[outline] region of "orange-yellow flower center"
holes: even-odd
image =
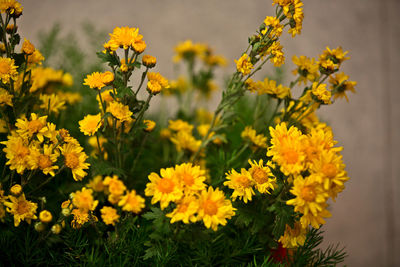
[[[283,151],[283,156],[287,163],[290,164],[294,164],[299,161],[298,160],[299,156],[297,152],[291,149],[289,149],[284,152]]]
[[[52,164],[52,162],[49,156],[47,155],[43,155],[42,153],[39,157],[38,162],[38,164],[41,170],[43,170],[51,166]]]
[[[308,146],[305,150],[305,152],[307,156],[308,160],[312,161],[314,159],[318,156],[318,149],[316,147],[312,146]]]
[[[178,212],[180,213],[184,213],[186,212],[188,208],[188,204],[184,203],[183,203],[179,205]]]
[[[65,156],[65,164],[68,168],[73,169],[77,167],[78,167],[79,163],[79,159],[77,154],[73,152],[69,153],[67,153],[63,156]]]
[[[29,150],[28,148],[24,146],[21,146],[16,148],[16,153],[15,153],[17,158],[22,159],[23,159],[29,154]]]
[[[38,132],[45,126],[38,120],[33,120],[28,123],[28,129],[31,134],[33,134]]]
[[[306,186],[302,188],[301,193],[301,197],[305,200],[309,202],[315,201],[316,193],[313,187],[309,186]]]
[[[19,201],[18,204],[17,209],[17,213],[20,215],[25,214],[29,212],[29,206],[27,202],[28,201]]]
[[[7,74],[9,73],[11,69],[10,65],[6,62],[4,61],[0,61],[0,73],[3,74]]]
[[[163,193],[171,193],[173,190],[175,186],[175,184],[172,180],[167,178],[164,178],[159,181],[157,186],[159,191]]]
[[[209,199],[207,199],[203,204],[204,213],[211,216],[217,214],[218,210],[218,208],[217,204],[213,201]]]
[[[244,188],[250,187],[251,184],[249,179],[247,179],[249,178],[243,175],[238,175],[240,176],[237,176],[234,182],[240,185],[242,187],[246,187]]]
[[[331,163],[329,163],[325,164],[322,168],[322,173],[329,178],[334,178],[337,174],[337,169],[335,165]]]
[[[194,184],[194,178],[190,173],[186,173],[186,172],[182,174],[181,175],[182,179],[184,182],[186,186],[190,186]]]
[[[266,172],[260,168],[257,168],[253,171],[252,176],[257,183],[259,184],[263,184],[267,182],[268,180],[268,176]]]

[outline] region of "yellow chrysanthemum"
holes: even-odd
[[[120,201],[118,202],[118,206],[122,206],[122,210],[135,213],[136,214],[140,213],[145,206],[145,199],[139,195],[137,195],[135,190],[132,190],[122,197]]]
[[[118,27],[114,28],[113,33],[110,33],[111,41],[115,43],[118,46],[124,49],[127,49],[131,47],[134,43],[136,39],[141,39],[139,33],[139,29],[137,28],[123,27]]]
[[[42,103],[40,104],[39,108],[46,111],[47,114],[47,110],[50,114],[51,113],[59,114],[60,111],[66,109],[66,101],[59,97],[58,95],[54,94],[49,94],[51,95],[46,94],[42,94],[38,96],[40,97],[39,98]]]
[[[42,223],[48,223],[52,221],[53,217],[51,213],[52,212],[46,211],[48,210],[44,210],[39,213],[39,218]]]
[[[184,196],[181,201],[178,202],[175,209],[170,213],[166,214],[167,217],[171,218],[170,222],[171,224],[177,222],[177,221],[181,221],[186,224],[193,223],[197,221],[197,217],[195,215],[197,212],[199,208],[199,202],[197,198],[195,196],[191,195],[192,196]]]
[[[312,94],[314,95],[321,101],[325,104],[331,104],[331,92],[326,89],[326,84],[320,84],[316,82],[314,82],[311,90]]]
[[[269,147],[267,154],[268,157],[272,157],[272,160],[276,162],[280,167],[281,171],[286,175],[294,174],[298,174],[304,169],[305,165],[305,156],[302,145],[305,137],[302,134],[295,126],[291,126],[288,130],[284,122],[276,126],[276,128],[270,127],[271,143],[271,147]]]
[[[106,85],[103,81],[103,77],[102,73],[98,72],[94,72],[91,74],[87,75],[87,76],[84,80],[83,86],[84,85],[86,85],[93,89],[101,90],[102,88],[106,86]]]
[[[0,88],[0,106],[6,105],[11,106],[13,106],[12,99],[13,99],[13,95],[9,94],[8,91],[2,88]]]
[[[271,96],[279,99],[283,99],[291,96],[291,89],[280,84],[277,86],[275,80],[271,80],[267,78],[266,77],[263,81],[259,81],[254,85],[254,89],[252,90],[256,89],[259,95],[263,94],[267,94],[271,95]]]
[[[23,174],[24,170],[29,168],[29,156],[30,152],[27,141],[16,135],[11,135],[13,136],[8,136],[8,140],[0,143],[7,146],[2,151],[6,153],[6,157],[8,160],[5,165],[9,165],[10,170],[16,170],[18,174]]]
[[[176,175],[178,181],[181,185],[186,194],[194,193],[200,191],[204,190],[206,186],[204,183],[205,179],[206,179],[204,170],[200,170],[200,166],[195,165],[194,167],[191,163],[182,163],[184,164],[176,165],[175,168],[175,177]]]
[[[215,231],[217,231],[219,225],[226,225],[228,219],[235,215],[235,208],[233,208],[231,201],[225,197],[224,193],[217,188],[214,190],[211,186],[206,190],[202,191],[199,197],[199,207],[197,219],[199,220],[203,220],[204,224],[207,228],[211,228]]]
[[[73,228],[78,229],[82,227],[86,222],[89,222],[90,218],[89,212],[86,210],[77,209],[73,209],[71,213],[72,215],[73,213],[73,220],[71,221],[71,225]]]
[[[270,178],[273,177],[273,176],[268,166],[264,165],[262,159],[260,159],[258,163],[255,161],[248,160],[250,161],[248,161],[251,166],[249,170],[248,171],[252,177],[255,186],[260,193],[266,193],[270,194],[270,190],[274,190],[274,189],[276,182],[276,178]]]
[[[35,214],[38,206],[37,204],[30,201],[26,200],[24,193],[22,193],[19,197],[15,197],[10,195],[8,198],[10,202],[6,201],[3,205],[7,207],[7,212],[8,212],[14,215],[14,227],[18,227],[21,221],[25,220],[28,224],[30,224],[32,219],[34,220],[38,218]]]
[[[299,222],[295,222],[293,230],[289,225],[286,225],[285,231],[283,237],[282,235],[278,241],[279,242],[280,242],[284,248],[294,248],[305,245],[304,244],[306,239],[307,229],[302,227],[301,223]]]
[[[173,135],[170,137],[170,141],[176,145],[177,152],[178,151],[185,150],[194,153],[199,149],[201,144],[201,140],[197,140],[191,133],[184,131],[179,131],[178,133]]]
[[[173,131],[180,132],[178,131],[183,131],[191,133],[193,129],[194,126],[185,121],[179,119],[177,120],[169,120],[169,123],[168,128]]]
[[[20,184],[17,184],[13,185],[10,189],[11,194],[15,195],[16,196],[20,195],[22,192],[22,186]]]
[[[161,73],[148,72],[147,75],[148,81],[147,85],[147,89],[151,94],[155,94],[159,93],[162,89],[167,88],[169,87],[169,83],[167,79],[160,74]]]
[[[89,182],[86,186],[89,188],[94,189],[92,190],[96,192],[100,192],[104,191],[105,187],[103,183],[103,181],[102,176],[98,175],[91,180]]]
[[[319,79],[319,67],[317,63],[316,65],[315,59],[311,59],[303,55],[299,57],[293,56],[292,60],[295,65],[297,65],[297,69],[293,70],[293,74],[297,75],[298,73],[300,76],[300,81],[304,82],[305,83],[308,81],[314,82],[318,77]]]
[[[43,140],[43,135],[47,130],[47,116],[44,116],[40,117],[36,114],[35,113],[31,113],[31,119],[29,120],[25,118],[19,119],[17,119],[17,121],[15,125],[17,128],[16,132],[22,137],[26,139],[29,139],[36,135],[37,139],[42,142]]]
[[[113,175],[113,177],[107,176],[105,178],[103,182],[104,186],[106,186],[108,191],[111,195],[118,196],[122,196],[124,193],[126,189],[126,187],[122,181],[121,181],[117,175]]]
[[[19,17],[22,13],[23,8],[20,3],[15,0],[3,0],[1,1],[0,2],[0,9],[2,13],[7,13],[15,17]]]
[[[49,145],[45,144],[44,146],[43,144],[43,149],[39,149],[38,147],[31,147],[30,149],[29,162],[30,168],[31,170],[38,169],[39,169],[46,175],[50,174],[51,176],[55,175],[54,171],[60,168],[56,165],[53,165],[57,160],[59,156],[59,150],[55,149],[54,145]]]
[[[151,173],[148,177],[151,182],[146,184],[145,195],[148,196],[152,196],[151,204],[156,204],[154,203],[160,202],[161,209],[165,209],[171,201],[174,202],[178,201],[182,198],[183,194],[182,190],[175,174],[174,168],[169,168],[163,169],[163,167],[160,171],[161,178],[157,173]]]
[[[112,101],[107,108],[107,112],[109,112],[116,118],[121,122],[129,121],[133,118],[130,117],[134,114],[129,110],[129,106],[128,106],[116,101]]]
[[[6,84],[10,83],[10,79],[15,80],[17,79],[18,74],[17,70],[17,66],[13,65],[15,64],[13,59],[0,57],[0,78],[2,82]]]
[[[36,66],[37,65],[41,65],[44,58],[40,51],[37,49],[36,48],[32,55],[28,56],[28,61],[27,59],[28,64],[28,68],[32,68]]]
[[[237,71],[243,74],[244,76],[250,74],[251,70],[252,68],[253,70],[253,65],[250,61],[250,59],[248,55],[244,53],[238,60],[234,60],[236,64]]]
[[[333,63],[336,64],[340,65],[343,61],[350,59],[350,57],[346,57],[346,56],[348,53],[348,51],[343,51],[342,47],[340,46],[334,49],[330,49],[329,47],[326,47],[326,51],[325,49],[320,57],[320,61],[331,60],[332,60]]]
[[[148,68],[153,68],[156,64],[157,61],[156,58],[150,55],[144,55],[142,59],[142,61],[143,65],[147,67]]]
[[[64,163],[67,168],[71,169],[73,177],[75,181],[79,181],[83,179],[87,174],[84,170],[89,168],[90,164],[85,161],[89,157],[83,152],[83,148],[79,145],[72,143],[66,143],[60,148],[61,152],[64,157]]]
[[[331,217],[331,213],[326,209],[328,205],[329,204],[323,203],[321,205],[322,209],[321,211],[317,211],[316,214],[311,213],[305,214],[304,213],[300,219],[300,222],[303,228],[305,228],[309,226],[310,224],[313,228],[318,229],[319,229],[320,225],[326,224],[324,218],[328,218]]]
[[[255,129],[254,129],[250,126],[246,126],[244,130],[242,131],[241,136],[242,138],[251,142],[253,146],[254,146],[257,148],[267,148],[267,137],[266,137],[262,134],[258,134],[258,136]]]
[[[267,27],[261,32],[264,36],[268,31],[270,29],[271,29],[269,35],[267,36],[271,37],[276,36],[274,37],[279,37],[282,33],[283,29],[283,25],[280,24],[280,22],[279,18],[270,16],[268,16],[264,19],[264,23]]]
[[[283,47],[280,43],[279,41],[274,41],[271,46],[267,49],[266,53],[271,55],[272,56],[270,60],[274,65],[276,67],[278,67],[284,64],[284,59],[285,61],[283,50],[282,52]],[[264,56],[263,54],[262,56]]]
[[[93,190],[83,187],[82,189],[77,191],[74,193],[72,193],[72,203],[76,208],[87,211],[94,211],[98,204],[98,200],[95,200],[92,194],[93,194]]]
[[[186,40],[186,41],[178,43],[175,47],[174,49],[176,54],[173,59],[174,62],[178,62],[183,58],[188,60],[192,60],[197,56],[201,57],[205,52],[207,50],[207,46],[204,44],[198,43],[194,43],[190,40]]]
[[[250,173],[246,169],[242,168],[240,173],[236,172],[233,168],[230,172],[226,173],[226,177],[227,181],[224,182],[224,185],[229,187],[229,188],[234,190],[231,197],[234,201],[238,197],[246,203],[252,200],[252,196],[256,194],[255,193],[253,189],[253,186],[255,183]]]
[[[116,222],[118,222],[120,215],[118,215],[117,210],[111,207],[105,206],[100,210],[101,214],[101,217],[105,224],[114,226]]]
[[[330,88],[335,99],[338,98],[345,98],[347,102],[349,101],[348,97],[346,93],[348,91],[355,93],[355,91],[354,87],[356,86],[357,82],[353,81],[348,81],[349,77],[349,76],[345,74],[342,72],[343,73],[339,73],[334,76],[331,75],[329,78],[329,82],[331,83],[331,87]]]
[[[21,52],[26,53],[24,54],[29,55],[33,54],[35,50],[35,46],[28,40],[24,38],[24,41],[21,48]]]
[[[85,116],[81,121],[79,121],[80,128],[79,126],[80,131],[84,133],[84,135],[86,135],[91,136],[97,132],[101,125],[101,115],[100,113],[96,115],[89,115]]]

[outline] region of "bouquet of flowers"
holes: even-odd
[[[280,38],[286,31],[294,37],[302,32],[303,4],[300,0],[273,0],[275,14],[266,18],[248,41],[248,46],[235,61],[236,70],[226,81],[220,91],[214,77],[217,69],[227,64],[227,60],[206,44],[186,40],[175,47],[174,64],[185,68],[185,72],[174,80],[168,79],[155,70],[157,63],[156,57],[146,54],[147,43],[136,27],[116,27],[97,54],[99,61],[91,70],[74,69],[80,76],[69,74],[66,62],[59,70],[45,66],[43,54],[31,42],[18,34],[17,21],[24,9],[16,0],[0,0],[0,145],[0,163],[3,167],[0,179],[0,227],[1,262],[6,263],[32,265],[63,265],[82,264],[156,266],[198,265],[235,266],[330,266],[344,261],[345,251],[335,245],[323,250],[317,247],[323,240],[320,228],[331,215],[329,200],[335,200],[349,178],[331,128],[319,120],[316,111],[321,107],[331,105],[339,98],[348,98],[347,93],[354,90],[356,83],[339,70],[343,62],[350,59],[342,48],[326,48],[316,59],[294,55],[294,80],[287,85],[282,84],[281,66],[285,60]],[[267,63],[277,67],[277,73],[256,81],[254,75]],[[222,91],[222,98],[213,112],[205,107],[213,93]],[[48,52],[51,40],[45,39],[43,49]],[[159,101],[157,107],[152,106],[152,101]]]

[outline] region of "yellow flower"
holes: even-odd
[[[123,195],[126,189],[126,187],[122,181],[120,180],[119,179],[117,175],[113,175],[113,177],[107,176],[105,178],[103,182],[104,185],[107,186],[108,192],[115,196],[119,196]]]
[[[98,175],[91,180],[89,182],[86,186],[89,188],[94,189],[92,190],[96,192],[100,192],[104,191],[104,186],[102,176]]]
[[[274,128],[270,127],[271,143],[271,147],[268,148],[267,156],[272,158],[280,167],[281,171],[286,175],[294,174],[298,174],[304,169],[305,161],[305,156],[302,145],[305,137],[302,134],[296,127],[292,126],[288,130],[284,122]]]
[[[107,112],[109,112],[116,118],[121,122],[127,121],[127,122],[131,120],[132,118],[130,117],[134,114],[129,110],[129,106],[128,106],[116,101],[112,101],[107,108]]]
[[[67,102],[56,94],[49,94],[51,95],[46,94],[42,94],[38,96],[41,101],[42,102],[39,107],[43,110],[51,112],[53,112],[57,115],[60,111],[66,109],[65,103]]]
[[[147,75],[148,81],[147,85],[147,89],[151,94],[155,94],[159,93],[162,89],[167,88],[169,88],[169,84],[167,79],[163,77],[160,73],[148,72]]]
[[[72,194],[72,204],[77,208],[81,210],[90,211],[94,211],[98,204],[98,200],[94,200],[93,195],[92,196],[93,191],[92,189],[88,189],[84,187],[79,191],[79,190]]]
[[[101,212],[101,217],[103,220],[105,224],[110,225],[110,224],[114,226],[117,221],[118,223],[118,221],[120,217],[117,212],[117,210],[111,207],[105,206],[100,210]]]
[[[150,55],[144,55],[142,59],[142,61],[143,65],[147,67],[148,68],[153,68],[156,64],[156,58]]]
[[[101,78],[102,82],[106,85],[110,85],[114,80],[114,74],[112,72],[108,71],[107,71],[103,73],[101,73]]]
[[[165,209],[171,201],[174,202],[178,201],[182,198],[183,194],[182,190],[179,185],[179,182],[176,177],[174,168],[163,169],[163,167],[160,171],[161,178],[157,173],[152,172],[148,177],[151,182],[146,184],[145,195],[148,196],[152,196],[151,204],[156,204],[154,203],[160,202],[161,209]]]
[[[24,41],[22,45],[21,52],[25,53],[27,55],[31,55],[33,54],[35,50],[35,46],[28,40],[24,38]]]
[[[45,210],[44,210],[39,213],[39,218],[42,223],[47,223],[51,222],[53,217],[52,216],[52,215],[49,211]]]
[[[46,126],[47,122],[47,116],[38,117],[36,113],[31,113],[31,119],[29,120],[25,119],[27,118],[18,119],[15,125],[17,128],[16,132],[22,137],[26,139],[29,139],[32,138],[35,134],[38,139],[38,140],[42,142],[44,133],[48,130]]]
[[[170,141],[176,145],[176,147],[177,151],[186,150],[190,152],[194,153],[199,149],[201,144],[201,140],[197,140],[191,133],[184,131],[180,131],[172,136],[171,135]]]
[[[145,199],[139,195],[137,195],[135,190],[133,190],[129,192],[124,196],[121,199],[118,203],[118,206],[122,206],[122,210],[135,213],[136,214],[140,213],[143,208],[145,207]]]
[[[306,239],[307,229],[302,227],[302,226],[299,222],[295,222],[293,230],[289,225],[286,225],[285,231],[283,237],[282,235],[278,241],[279,242],[280,242],[284,248],[295,248],[299,246],[303,246],[305,242]]]
[[[16,196],[20,195],[22,193],[22,189],[21,185],[17,184],[13,185],[10,189],[11,194],[12,194]]]
[[[54,224],[51,228],[51,232],[54,234],[59,234],[61,232],[62,228],[63,227],[59,224]]]
[[[281,66],[284,62],[284,59],[285,61],[283,50],[282,52],[283,47],[281,46],[279,41],[274,41],[270,47],[268,48],[266,52],[272,56],[270,60],[274,65],[276,67],[277,67]]]
[[[18,74],[17,70],[17,66],[15,66],[14,59],[0,57],[0,78],[3,83],[10,83],[10,79],[15,80],[17,79]]]
[[[326,209],[328,205],[329,204],[323,203],[321,205],[322,209],[321,211],[317,211],[315,215],[313,213],[303,214],[301,218],[300,217],[300,222],[303,228],[307,228],[310,224],[313,228],[318,229],[319,229],[320,225],[326,224],[324,218],[328,218],[331,217],[331,213]]]
[[[319,67],[316,63],[314,58],[311,59],[303,55],[299,57],[293,56],[292,60],[295,65],[297,65],[297,69],[293,70],[293,74],[299,74],[300,76],[300,81],[304,82],[305,83],[308,81],[314,82],[318,77],[319,79]]]
[[[81,121],[79,121],[80,128],[79,126],[81,132],[83,132],[85,136],[86,135],[91,136],[97,132],[101,125],[101,115],[100,113],[96,115],[89,115],[85,116]]]
[[[2,151],[6,153],[6,157],[8,160],[5,165],[10,165],[10,170],[16,170],[18,174],[23,174],[24,170],[29,168],[29,163],[28,163],[30,151],[26,141],[19,136],[11,135],[13,136],[8,136],[8,140],[0,143],[7,146]]]
[[[39,169],[46,175],[49,174],[53,177],[55,175],[54,170],[60,169],[57,165],[53,165],[57,160],[59,156],[59,152],[55,149],[54,145],[49,145],[45,144],[44,146],[43,144],[43,151],[42,153],[40,148],[35,147],[31,147],[30,152],[29,158],[30,170]]]
[[[199,43],[195,43],[195,44],[190,40],[186,40],[186,41],[178,43],[178,45],[176,45],[174,49],[176,53],[176,54],[173,59],[174,62],[178,62],[183,58],[189,60],[193,60],[197,56],[202,56],[205,52],[207,50],[207,46],[203,44]]]
[[[349,91],[355,93],[355,91],[354,87],[356,86],[357,82],[353,81],[348,81],[349,77],[350,76],[346,75],[342,72],[343,73],[339,73],[334,76],[330,76],[329,78],[329,82],[331,83],[330,89],[331,89],[335,99],[338,98],[346,98],[347,103],[349,101],[346,92]]]
[[[261,32],[264,36],[268,31],[270,27],[271,30],[268,36],[271,37],[273,36],[278,37],[282,34],[283,29],[283,25],[280,24],[280,20],[278,18],[270,16],[267,16],[264,20],[264,24],[268,27]]]
[[[30,224],[32,219],[34,220],[38,218],[35,214],[37,209],[37,204],[30,201],[26,200],[24,193],[22,193],[19,197],[9,196],[8,195],[8,199],[11,201],[9,202],[4,202],[4,206],[8,207],[7,208],[7,212],[8,212],[14,215],[14,227],[18,227],[21,221],[25,220],[28,224]]]
[[[0,106],[6,105],[11,106],[13,106],[12,99],[13,99],[13,95],[9,94],[8,91],[2,88],[0,88]]]
[[[346,57],[347,53],[348,55],[348,51],[347,51],[344,52],[341,46],[338,47],[334,49],[331,49],[327,46],[320,57],[320,61],[331,60],[332,60],[334,64],[338,64],[339,65],[344,61],[350,59],[350,57]]]
[[[70,105],[73,105],[81,101],[82,100],[82,96],[80,93],[64,92],[57,92],[58,97],[63,101]]]
[[[109,34],[111,38],[111,41],[115,42],[116,45],[126,50],[127,49],[131,47],[132,47],[136,40],[140,40],[143,38],[142,37],[139,33],[139,29],[137,28],[123,27],[118,27],[114,28],[113,33]]]
[[[170,223],[174,223],[178,221],[182,221],[183,223],[188,224],[191,222],[193,223],[197,221],[197,219],[195,215],[197,212],[199,208],[199,202],[197,198],[195,196],[191,195],[192,196],[184,196],[181,201],[178,202],[175,209],[170,213],[166,214],[167,217],[171,218]]]
[[[197,219],[199,220],[203,220],[204,224],[207,228],[212,228],[215,232],[218,228],[218,225],[226,225],[228,219],[235,215],[235,208],[233,208],[230,200],[225,198],[224,193],[217,188],[215,190],[210,186],[206,192],[206,190],[202,191],[199,197],[199,207]]]
[[[82,180],[87,174],[84,170],[89,168],[90,164],[85,162],[88,157],[83,151],[83,148],[79,145],[72,143],[66,143],[60,148],[61,152],[64,157],[65,163],[64,161],[65,166],[71,169],[73,177],[75,181]]]
[[[195,165],[194,167],[191,163],[183,163],[175,166],[175,177],[176,175],[178,181],[183,189],[185,193],[185,194],[196,193],[205,189],[206,185],[205,186],[204,182],[206,178],[205,175],[205,171],[200,169],[200,166]]]
[[[331,92],[326,89],[326,84],[319,84],[316,82],[314,82],[311,90],[312,94],[314,95],[321,101],[325,104],[331,104]]]
[[[84,81],[83,85],[87,85],[91,88],[100,90],[102,88],[106,86],[103,80],[103,74],[99,72],[93,72],[93,73],[86,76],[88,77],[84,79]]]
[[[179,119],[174,121],[173,120],[169,120],[169,123],[168,128],[173,131],[180,132],[178,131],[183,131],[191,133],[193,129],[194,126],[185,121]]]
[[[44,58],[40,51],[37,49],[36,48],[32,55],[28,56],[28,61],[27,59],[28,64],[28,68],[32,68],[36,66],[37,65],[41,65]]]
[[[251,73],[251,69],[253,69],[253,65],[250,61],[250,59],[248,55],[244,53],[238,60],[235,60],[236,65],[237,69],[237,71],[241,73],[245,76]]]
[[[267,137],[266,137],[262,134],[258,134],[258,136],[255,129],[254,129],[250,126],[246,126],[244,130],[242,131],[241,136],[244,139],[249,141],[257,148],[267,148]]]
[[[89,213],[87,210],[79,209],[73,209],[71,213],[72,213],[74,217],[72,221],[71,222],[71,226],[76,229],[77,229],[81,228],[84,224],[90,220]]]
[[[252,200],[252,196],[256,194],[255,193],[252,187],[255,183],[250,173],[246,169],[242,168],[240,173],[236,172],[233,168],[230,172],[226,173],[226,177],[227,181],[224,182],[224,185],[229,187],[229,188],[234,190],[232,194],[231,198],[235,201],[238,196],[240,200],[242,200],[246,203]]]
[[[156,123],[154,121],[150,120],[143,120],[144,125],[145,123],[146,128],[144,130],[147,132],[152,132],[154,129],[156,125]]]
[[[248,161],[251,166],[251,167],[248,171],[250,174],[252,178],[255,183],[255,186],[260,193],[266,193],[270,194],[269,190],[274,190],[274,189],[276,182],[276,178],[270,178],[273,177],[273,176],[268,166],[264,165],[262,159],[260,159],[258,163],[255,161],[248,160],[250,161]]]
[[[268,94],[276,98],[283,99],[291,96],[291,92],[289,87],[286,87],[280,84],[281,85],[276,86],[276,81],[265,78],[264,81],[258,81],[255,86],[259,95],[264,94]]]

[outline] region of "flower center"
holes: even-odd
[[[334,178],[337,174],[337,169],[335,165],[331,163],[329,163],[325,164],[322,168],[322,173],[329,178]]]
[[[188,208],[188,204],[184,203],[183,203],[179,205],[178,212],[180,213],[184,213],[186,212]]]
[[[41,154],[42,155],[40,155],[38,160],[39,160],[38,164],[41,170],[43,170],[51,166],[52,164],[52,162],[49,156]]]
[[[298,160],[299,156],[297,152],[291,149],[290,149],[283,152],[283,156],[287,163],[290,164],[295,164]]]
[[[184,172],[186,173],[181,174],[182,180],[184,181],[185,185],[190,186],[192,186],[194,184],[194,180],[193,176],[189,173],[188,173]]]
[[[250,180],[248,179],[249,178],[243,175],[238,176],[235,180],[235,183],[239,184],[242,187],[246,187],[244,188],[250,187]]]
[[[207,199],[203,204],[204,213],[211,216],[217,214],[218,209],[217,204],[213,201],[209,199]]]
[[[266,172],[260,168],[257,168],[253,173],[252,175],[255,181],[259,184],[263,184],[267,182],[268,180],[268,176]]]
[[[20,201],[21,202],[18,202],[17,212],[20,216],[21,215],[28,213],[29,209],[28,203],[25,201]]]
[[[312,146],[308,146],[305,151],[307,155],[307,158],[311,161],[317,157],[318,156],[318,152],[317,148],[316,148]]]
[[[163,193],[171,193],[173,190],[175,185],[173,181],[172,180],[167,178],[162,178],[158,183],[158,190]]]
[[[18,147],[16,152],[16,157],[20,159],[25,159],[25,157],[29,154],[29,150],[28,148],[24,146],[22,146]]]
[[[309,202],[311,202],[315,200],[316,194],[314,188],[313,188],[310,186],[305,186],[301,191],[301,197],[305,200]]]
[[[31,134],[37,133],[38,132],[42,129],[44,125],[38,120],[33,120],[28,123],[28,129]]]
[[[4,74],[8,74],[9,73],[11,68],[10,69],[10,65],[6,62],[2,61],[4,62],[0,62],[0,73]]]
[[[73,153],[66,153],[65,156],[65,164],[68,168],[73,169],[77,167],[78,167],[79,163],[79,159],[76,153],[72,152]]]

